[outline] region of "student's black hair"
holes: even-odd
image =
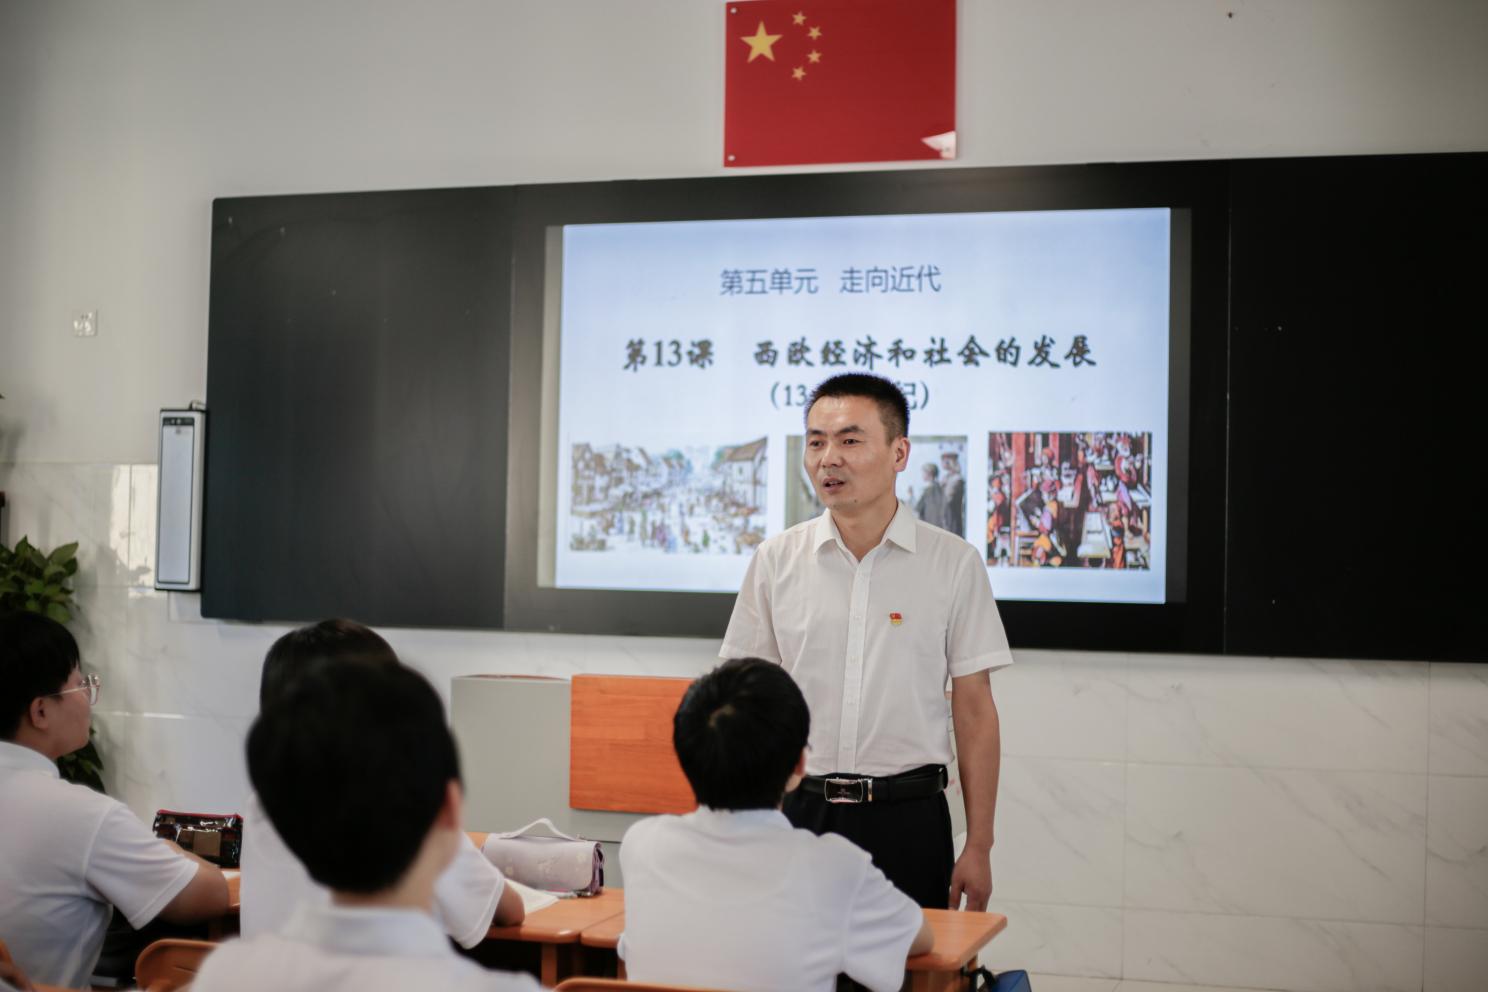
[[[269,703],[283,693],[315,665],[330,658],[353,658],[365,661],[398,661],[397,656],[385,640],[370,628],[351,620],[329,619],[291,631],[279,638],[270,648],[263,663],[260,686],[260,709],[266,708]]]
[[[731,659],[695,681],[687,690],[674,718],[673,743],[681,765],[699,803],[710,808],[731,810],[774,809],[780,804],[788,781],[808,741],[810,717],[806,701],[790,675],[778,664],[756,658]]]
[[[292,682],[256,719],[246,740],[249,778],[278,833],[316,881],[335,891],[369,894],[392,888],[410,868],[444,802],[449,781],[460,779],[458,756],[439,696],[421,675],[398,662],[369,665],[357,657],[320,660]]]
[[[14,611],[0,615],[0,739],[13,741],[34,699],[60,691],[80,662],[79,648],[72,634],[61,624],[42,615],[24,611]]]
[[[807,418],[818,399],[842,397],[865,397],[876,402],[890,441],[908,436],[910,414],[907,401],[903,393],[895,383],[881,376],[863,373],[846,373],[831,377],[818,384],[809,396],[805,409]]]

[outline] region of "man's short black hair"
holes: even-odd
[[[261,713],[249,731],[247,749],[248,774],[267,814],[284,841],[316,881],[335,891],[369,894],[392,888],[410,868],[445,800],[448,782],[460,779],[458,756],[439,696],[421,675],[398,662],[370,665],[356,658],[332,658],[315,663]]]
[[[72,634],[61,624],[42,615],[24,611],[14,611],[0,615],[0,739],[13,741],[34,699],[60,691],[80,662],[79,648]]]
[[[790,675],[780,665],[757,658],[728,660],[690,685],[674,717],[673,743],[682,767],[699,803],[716,810],[776,809],[808,739],[810,718],[806,701]]]
[[[808,418],[811,409],[819,399],[831,397],[863,397],[871,399],[879,406],[881,419],[886,429],[890,441],[908,436],[909,422],[909,407],[904,394],[895,383],[881,376],[863,373],[846,373],[831,377],[818,384],[809,397],[806,407],[806,414]]]
[[[355,621],[343,619],[329,619],[288,632],[274,642],[266,655],[261,674],[260,693],[260,709],[264,708],[316,664],[331,658],[353,658],[372,662],[397,661],[397,656],[385,640],[373,630]]]

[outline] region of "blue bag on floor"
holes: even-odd
[[[1031,992],[1031,985],[1028,974],[1025,970],[1011,970],[995,974],[985,967],[979,967],[975,969],[963,969],[962,973],[970,979],[972,992]]]

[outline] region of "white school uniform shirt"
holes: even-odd
[[[99,956],[114,905],[136,929],[150,922],[194,878],[198,865],[159,839],[122,803],[85,787],[61,781],[56,765],[36,750],[0,740],[0,933],[20,969],[35,983],[85,988]]]
[[[719,653],[721,658],[758,657],[782,664],[800,687],[812,715],[807,770],[812,776],[836,772],[880,776],[895,774],[928,764],[951,764],[947,679],[1007,667],[1013,660],[983,562],[976,549],[962,538],[920,520],[901,502],[880,543],[859,562],[849,552],[828,511],[763,542],[751,560]]]
[[[278,932],[302,905],[330,906],[330,892],[314,880],[281,839],[255,795],[250,796],[243,826],[243,843],[240,858],[240,932],[243,938]],[[506,879],[464,833],[455,858],[435,884],[434,918],[462,947],[473,948],[488,934]]]
[[[305,904],[288,919],[280,932],[229,941],[208,955],[191,986],[193,992],[401,992],[424,990],[447,992],[537,992],[541,987],[529,976],[487,970],[453,951],[442,927],[429,915],[418,910]]]
[[[867,853],[840,836],[794,829],[779,810],[722,811],[703,808],[687,815],[653,817],[634,824],[623,837],[620,853],[626,905],[625,929],[618,948],[630,981],[685,985],[750,992],[831,991],[842,972],[875,992],[897,990],[903,982],[907,952],[924,920],[921,908],[886,879]]]

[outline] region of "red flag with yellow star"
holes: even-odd
[[[736,167],[795,164],[951,158],[955,156],[955,42],[956,0],[740,0],[726,4],[725,165]]]

